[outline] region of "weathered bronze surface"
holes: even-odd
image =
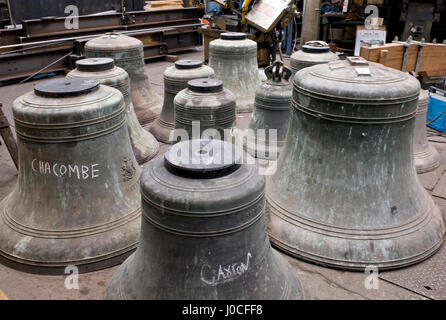
[[[21,96],[14,102],[13,111],[18,141],[19,159],[19,173],[18,182],[13,192],[0,203],[0,254],[5,262],[16,268],[38,273],[63,274],[68,265],[78,266],[80,272],[95,270],[119,263],[125,259],[137,245],[140,228],[140,216],[139,167],[133,154],[126,124],[126,107],[121,92],[113,88],[100,85],[95,79],[77,78],[51,80],[38,84],[33,91]]]
[[[276,60],[273,65],[265,69],[265,73],[268,79],[259,86],[256,92],[255,103],[255,108],[248,130],[253,130],[254,135],[246,134],[245,148],[252,156],[263,159],[276,160],[285,143],[289,124],[291,105],[292,88],[289,79],[291,75],[291,70],[285,67],[282,62]],[[275,131],[273,136],[272,130]]]
[[[164,156],[156,158],[145,167],[141,179],[143,218],[140,243],[136,252],[118,269],[107,290],[106,299],[219,299],[223,300],[258,299],[301,299],[303,295],[299,280],[285,259],[271,248],[266,231],[264,193],[265,181],[264,176],[258,174],[256,165],[241,164],[242,151],[232,144],[218,140],[190,140],[173,145]]]
[[[92,78],[98,80],[100,84],[110,86],[121,91],[123,95],[126,106],[126,115],[128,128],[133,150],[138,163],[145,163],[154,157],[158,152],[159,148],[159,144],[152,134],[142,128],[137,118],[130,95],[130,81],[126,71],[114,65],[113,59],[109,58],[90,58],[76,61],[76,69],[68,73],[67,77],[81,77]]]
[[[117,66],[125,70],[129,75],[131,83],[131,97],[138,120],[143,126],[150,123],[158,117],[160,113],[162,104],[162,99],[153,89],[150,83],[149,78],[146,72],[143,53],[143,45],[140,40],[117,33],[108,33],[100,37],[95,38],[87,42],[85,46],[85,54],[87,58],[104,57],[113,58]]]
[[[170,144],[170,136],[175,127],[174,98],[180,91],[187,88],[188,81],[201,78],[212,78],[214,75],[212,68],[203,65],[202,61],[192,60],[182,60],[175,63],[175,65],[166,69],[164,73],[164,86],[165,90],[164,99],[164,104],[159,118],[151,125],[150,130],[159,141]]]
[[[330,61],[339,60],[338,56],[334,53],[330,52],[330,49],[328,44],[322,41],[308,41],[302,47],[302,49],[296,52],[291,56],[290,63],[293,75],[302,69],[308,67],[318,64],[326,63]]]
[[[432,171],[436,169],[440,166],[440,158],[439,154],[435,148],[430,144],[427,138],[426,131],[426,123],[428,107],[429,97],[429,92],[426,90],[422,90],[420,96],[418,106],[418,110],[415,122],[414,149],[414,162],[418,173],[426,173]]]
[[[196,79],[188,82],[188,88],[181,91],[174,99],[175,113],[175,129],[173,141],[193,139],[198,139],[206,137],[224,140],[225,134],[228,140],[232,139],[236,118],[236,105],[235,96],[228,90],[223,87],[223,83],[219,80],[205,78],[207,79]],[[199,124],[199,128],[194,129],[194,124]]]
[[[402,267],[422,261],[434,253],[441,246],[445,229],[440,211],[418,180],[413,160],[413,138],[420,86],[417,80],[408,74],[357,58],[352,57],[345,61],[335,61],[301,70],[295,75],[289,138],[279,158],[277,172],[267,183],[268,225],[272,243],[289,254],[314,263],[345,269],[362,270],[369,266],[375,266],[381,270]]]
[[[209,63],[210,67],[214,69],[216,79],[222,80],[225,87],[235,94],[237,101],[237,112],[252,112],[254,108],[255,91],[260,82],[257,61],[257,43],[251,40],[247,39],[245,34],[241,33],[222,33],[220,39],[215,40],[210,43],[210,50]]]

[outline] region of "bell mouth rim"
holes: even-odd
[[[240,168],[243,158],[243,152],[235,145],[221,140],[209,139],[195,139],[181,142],[175,144],[168,149],[164,156],[164,165],[168,171],[176,175],[188,178],[200,179],[219,178],[231,174]]]
[[[193,69],[197,69],[203,66],[203,62],[199,60],[180,60],[176,62],[175,63],[175,68],[177,69],[184,70]]]
[[[221,92],[223,89],[223,83],[221,80],[208,78],[200,78],[202,79],[198,79],[190,80],[188,83],[188,89],[194,92],[201,93],[212,93]]]
[[[105,71],[113,69],[115,67],[114,60],[111,58],[95,57],[93,58],[89,58],[83,59],[76,61],[76,69],[79,71],[88,72],[92,72]]]
[[[247,39],[247,35],[245,33],[235,32],[225,32],[220,35],[220,39],[225,40],[243,40]]]
[[[34,88],[34,93],[38,96],[49,98],[58,98],[75,97],[84,95],[94,91],[98,89],[100,85],[99,81],[95,79],[82,77],[73,77],[71,78],[59,78],[50,80],[37,84]]]

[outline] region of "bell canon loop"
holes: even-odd
[[[222,140],[233,140],[233,130],[236,119],[236,98],[230,91],[224,88],[222,81],[209,78],[192,80],[188,82],[188,88],[183,90],[178,93],[174,100],[175,112],[175,129],[172,133],[172,141],[197,139],[204,138],[212,138]]]
[[[209,66],[215,71],[215,77],[223,81],[224,87],[235,94],[237,102],[237,112],[252,112],[254,108],[255,91],[260,82],[257,58],[257,43],[246,38],[246,34],[240,33],[222,33],[219,39],[210,42]]]
[[[188,83],[190,80],[202,78],[213,78],[214,72],[210,67],[204,66],[201,61],[193,60],[181,60],[176,62],[174,66],[167,68],[164,74],[164,86],[165,90],[164,99],[164,104],[159,118],[154,122],[150,128],[150,130],[159,141],[170,144],[171,142],[170,137],[175,127],[175,116],[174,101],[175,97],[179,92],[188,87]]]
[[[128,128],[133,150],[138,163],[145,163],[154,157],[158,152],[159,148],[159,144],[151,134],[142,128],[137,118],[130,95],[130,82],[127,72],[121,68],[115,67],[113,59],[109,58],[90,58],[76,61],[76,69],[68,73],[67,77],[86,77],[98,80],[100,84],[110,86],[121,91],[123,95],[126,106],[126,115]]]
[[[435,253],[442,244],[445,229],[443,220],[439,209],[420,183],[413,162],[413,138],[420,86],[419,82],[408,74],[352,56],[345,61],[335,61],[300,70],[295,76],[292,103],[292,114],[288,139],[278,161],[276,174],[268,181],[266,194],[269,233],[273,245],[289,254],[314,263],[343,269],[362,270],[369,266],[375,266],[380,270],[397,268],[420,262]]]
[[[289,79],[291,75],[291,70],[285,67],[282,61],[277,61],[265,69],[265,73],[268,79],[259,86],[256,92],[254,112],[248,129],[243,136],[245,149],[253,156],[261,159],[276,160],[285,143],[287,135],[290,116],[292,88]]]
[[[107,33],[102,36],[93,39],[87,42],[85,46],[85,54],[87,58],[106,57],[114,59],[115,65],[125,70],[129,74],[131,85],[131,97],[138,120],[144,126],[154,121],[160,114],[162,103],[162,99],[154,90],[151,85],[145,68],[143,48],[143,44],[140,40],[117,33]]]
[[[92,271],[120,263],[136,248],[140,229],[140,206],[139,177],[140,169],[133,154],[126,124],[126,109],[122,93],[114,88],[101,85],[97,80],[86,78],[67,78],[46,81],[36,85],[34,90],[16,99],[13,105],[13,114],[16,128],[19,157],[19,174],[16,188],[0,204],[0,255],[4,263],[18,269],[35,273],[64,274],[66,266],[75,265],[82,272]]]
[[[290,61],[293,76],[299,71],[305,68],[313,66],[318,64],[329,63],[327,62],[338,60],[339,58],[334,52],[330,52],[330,48],[328,44],[322,41],[308,41],[302,47],[302,49],[292,54]]]
[[[436,169],[440,166],[440,156],[436,149],[429,142],[427,138],[426,131],[426,123],[428,107],[429,98],[429,94],[428,90],[421,90],[418,107],[418,110],[415,122],[414,149],[414,161],[416,169],[418,174],[426,173],[432,171]]]
[[[106,294],[106,299],[183,299],[187,300],[302,299],[303,295],[300,282],[283,256],[271,249],[266,230],[264,193],[265,181],[264,176],[258,174],[256,165],[242,164],[242,150],[233,144],[218,140],[190,140],[173,145],[164,155],[150,162],[144,169],[141,178],[143,217],[140,244],[137,250],[118,270],[113,277]]]

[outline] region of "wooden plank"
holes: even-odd
[[[446,45],[442,44],[428,44],[423,48],[420,66],[419,73],[434,74],[437,76],[446,76]],[[386,63],[383,65],[396,69],[401,70],[405,49],[404,45],[400,43],[391,43],[380,46],[381,45],[375,45],[368,47],[362,47],[360,55],[370,62],[380,62],[381,51],[386,50],[387,52]],[[414,72],[419,50],[419,46],[417,42],[413,42],[409,48],[406,69],[407,72]]]
[[[18,151],[16,142],[13,135],[8,121],[2,110],[2,104],[0,104],[0,134],[4,141],[6,146],[17,169],[18,169]]]

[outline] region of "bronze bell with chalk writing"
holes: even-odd
[[[293,86],[292,113],[287,142],[279,158],[275,175],[268,180],[266,193],[269,234],[273,245],[291,255],[319,264],[343,269],[362,270],[373,265],[380,270],[397,268],[420,262],[435,253],[443,242],[445,228],[440,210],[418,180],[413,160],[413,139],[420,87],[418,80],[406,73],[367,61],[359,57],[349,57],[344,61],[334,61],[303,69],[295,75]]]
[[[76,69],[68,73],[67,77],[86,77],[98,80],[100,84],[110,86],[119,90],[123,94],[126,106],[126,116],[129,133],[134,153],[138,163],[143,163],[148,161],[158,154],[159,144],[151,133],[143,129],[138,121],[130,95],[130,82],[127,72],[121,68],[115,66],[112,58],[90,58],[76,61]]]
[[[87,58],[102,57],[106,57],[113,58],[117,66],[125,70],[129,75],[131,83],[131,98],[133,102],[136,114],[140,123],[144,126],[155,120],[160,114],[162,103],[162,99],[154,90],[150,82],[145,68],[143,47],[143,43],[138,39],[117,33],[107,33],[102,36],[93,39],[87,42],[85,46],[85,54]]]
[[[258,174],[256,165],[242,164],[242,150],[233,144],[219,140],[189,140],[173,145],[164,155],[153,160],[144,168],[141,179],[143,217],[140,243],[137,250],[118,270],[113,277],[106,294],[106,299],[214,299],[302,299],[302,290],[298,278],[282,255],[271,249],[266,230],[264,193],[265,181],[264,176]]]
[[[13,192],[0,203],[0,256],[5,264],[29,272],[53,274],[63,274],[66,266],[77,266],[80,272],[96,270],[122,262],[137,246],[140,228],[140,216],[139,167],[133,154],[126,123],[126,107],[122,93],[111,87],[100,85],[97,80],[86,78],[66,78],[46,81],[35,86],[34,90],[16,99],[13,106],[13,112],[18,142],[19,162],[18,182]]]

